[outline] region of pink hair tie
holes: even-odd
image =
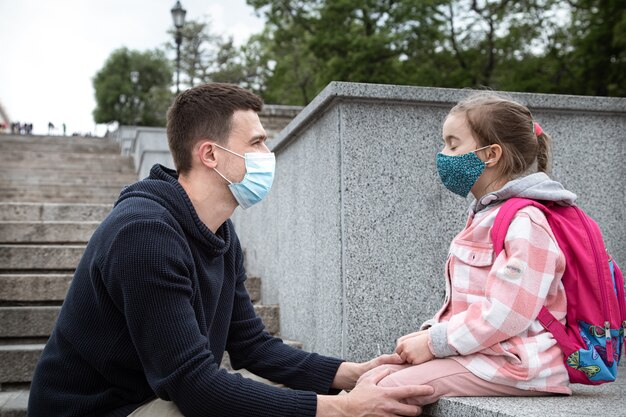
[[[534,122],[534,132],[537,137],[541,135],[543,132],[543,130],[540,125],[536,122]]]

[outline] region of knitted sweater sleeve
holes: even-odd
[[[256,314],[244,284],[246,278],[241,250],[237,241],[238,273],[234,305],[227,346],[232,365],[236,369],[245,368],[260,376],[295,389],[311,390],[321,394],[327,394],[331,392],[331,384],[337,372],[338,367],[344,361],[312,353],[308,353],[285,344],[281,339],[274,337],[265,332],[261,320]]]
[[[314,392],[279,389],[231,374],[218,367],[205,337],[201,332],[190,301],[193,293],[190,277],[191,256],[186,241],[166,222],[154,220],[138,220],[123,226],[118,232],[104,258],[102,270],[107,289],[113,301],[124,316],[134,349],[141,363],[141,369],[156,395],[162,399],[174,401],[183,414],[188,417],[212,415],[217,416],[315,416],[317,401]]]

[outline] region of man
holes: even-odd
[[[167,131],[169,144],[177,171],[155,165],[148,178],[125,188],[111,213],[94,233],[79,264],[53,332],[39,362],[31,386],[29,416],[238,416],[370,416],[417,415],[419,408],[402,403],[403,398],[432,393],[431,387],[382,388],[375,385],[386,373],[366,378],[354,389],[358,377],[379,364],[401,362],[397,356],[385,355],[360,365],[294,349],[266,333],[244,286],[245,276],[241,247],[229,217],[238,205],[246,208],[260,201],[271,188],[275,160],[265,144],[266,135],[258,117],[263,102],[255,95],[236,86],[216,83],[193,88],[179,95],[167,114]],[[219,368],[224,351],[228,351],[234,368],[243,368],[293,389],[289,390],[254,382]],[[348,395],[330,396],[332,390],[352,390]]]

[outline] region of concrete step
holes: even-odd
[[[79,166],[89,166],[89,164],[101,164],[105,165],[116,164],[131,164],[131,158],[112,153],[105,153],[49,152],[45,150],[31,151],[16,151],[9,149],[0,149],[3,161],[7,164],[38,167],[37,166],[62,163],[67,164],[76,164]]]
[[[108,173],[104,174],[100,172],[63,171],[47,172],[40,173],[39,171],[29,170],[21,170],[22,172],[4,170],[0,172],[0,187],[8,187],[12,184],[21,185],[57,184],[78,185],[89,185],[93,187],[104,185],[113,185],[128,184],[137,181],[137,175],[133,173]]]
[[[13,176],[37,176],[74,175],[79,176],[92,174],[97,175],[108,175],[121,174],[136,175],[136,171],[131,161],[126,161],[124,158],[122,163],[116,163],[115,165],[97,164],[86,166],[86,164],[69,164],[59,163],[59,165],[54,165],[43,162],[38,164],[33,164],[23,161],[19,163],[2,162],[2,166],[0,166],[0,171],[4,177]]]
[[[248,292],[253,303],[260,301],[261,297],[261,279],[257,277],[248,277],[245,282],[245,286]]]
[[[81,204],[47,203],[28,203],[0,202],[0,221],[83,221],[87,222],[92,221],[102,221],[112,209],[112,204]]]
[[[69,203],[112,204],[118,199],[122,186],[106,187],[101,187],[95,188],[87,186],[43,185],[35,188],[31,187],[13,188],[0,188],[0,201],[5,202],[39,202],[43,201],[57,203]]]
[[[0,345],[0,363],[4,364],[0,368],[0,385],[9,384],[28,383],[31,381],[36,365],[45,345],[43,344],[22,344],[18,345]]]
[[[42,302],[56,302],[61,303],[64,299],[72,279],[72,274],[0,274],[0,303],[7,305],[10,303],[17,304],[22,304]],[[246,287],[250,295],[252,301],[256,302],[260,300],[260,278],[251,277],[246,282]]]
[[[8,140],[0,138],[0,151],[4,151],[8,150],[15,151],[31,151],[35,152],[43,150],[62,153],[70,152],[77,153],[103,153],[120,154],[120,149],[119,144],[113,141],[105,140],[92,141],[87,140],[77,141],[69,141],[62,139],[58,139],[52,138],[52,140],[41,139],[39,140]]]
[[[72,274],[0,274],[0,303],[5,305],[10,304],[19,304],[43,302],[54,302],[61,303],[64,299],[72,279]]]
[[[46,337],[50,335],[61,308],[60,306],[24,306],[12,307],[0,307],[0,322],[2,325],[0,328],[0,339],[5,338],[21,338]],[[278,306],[274,305],[267,306],[261,305],[255,305],[255,312],[260,316],[264,323],[268,332],[276,335],[279,331],[279,311]]]
[[[0,417],[27,417],[27,408],[29,395],[29,391],[25,389],[6,392],[0,392]]]
[[[30,136],[6,134],[0,134],[0,145],[13,143],[22,144],[54,145],[61,144],[71,146],[76,146],[86,145],[107,147],[110,146],[119,146],[114,139],[94,137],[43,135],[34,135]]]
[[[9,271],[74,271],[85,249],[85,245],[18,245],[0,244],[0,270]]]
[[[13,222],[0,222],[0,243],[87,243],[100,222]]]
[[[2,327],[0,327],[0,339],[5,338],[20,338],[47,337],[50,335],[60,311],[60,306],[26,306],[24,307],[0,307],[0,323],[2,323]]]

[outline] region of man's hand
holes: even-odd
[[[405,400],[416,396],[431,395],[434,391],[432,387],[426,385],[416,386],[418,385],[399,387],[382,387],[376,386],[382,379],[389,375],[390,371],[386,370],[366,377],[348,394],[336,396],[318,396],[317,417],[353,416],[358,417],[378,417],[417,416],[421,414],[422,410],[419,406],[406,404]]]
[[[361,363],[344,362],[339,367],[331,387],[336,389],[349,390],[353,389],[361,376],[368,371],[382,365],[395,364],[402,364],[403,361],[398,354],[383,354],[369,361]]]
[[[428,346],[428,335],[427,331],[421,331],[404,336],[398,340],[397,346],[395,351],[401,358],[404,362],[416,365],[432,360],[434,357]]]

